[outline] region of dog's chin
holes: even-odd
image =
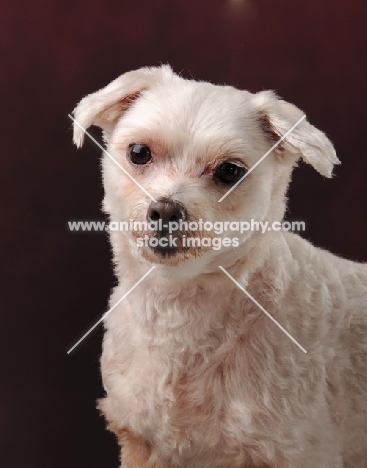
[[[193,249],[189,248],[185,249],[154,247],[156,248],[148,247],[144,247],[137,249],[140,256],[145,260],[152,264],[159,265],[164,265],[170,267],[176,267],[182,264],[186,264],[189,262],[201,257],[205,253],[203,249]]]
[[[194,281],[202,274],[206,272],[206,268],[213,255],[214,250],[196,249],[188,249],[184,251],[180,250],[175,251],[166,251],[148,248],[141,248],[139,251],[140,258],[152,265],[156,266],[156,272],[155,281],[159,281],[168,282],[173,284],[178,283],[184,283]],[[219,269],[216,266],[215,270]]]
[[[183,251],[167,251],[148,248],[148,247],[138,249],[135,254],[139,256],[141,260],[157,267],[157,272],[162,281],[177,282],[196,281],[198,277],[204,274],[218,273],[219,269],[219,265],[226,267],[234,264],[239,260],[238,251],[235,249],[224,249],[220,251],[216,251],[212,249],[190,249]]]

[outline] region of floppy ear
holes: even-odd
[[[145,90],[151,87],[155,80],[162,76],[173,76],[172,69],[167,65],[163,65],[165,66],[152,68],[142,68],[138,70],[128,72],[120,76],[105,87],[94,93],[88,95],[81,100],[73,112],[75,119],[82,128],[80,128],[74,121],[74,142],[78,147],[82,146],[84,139],[84,131],[93,124],[103,129],[104,133],[104,138],[108,139],[117,122],[122,115],[134,102],[141,94]]]
[[[292,154],[295,160],[300,157],[307,163],[311,165],[322,175],[328,177],[332,177],[333,166],[340,163],[332,144],[325,134],[313,126],[304,118],[279,145],[276,150],[277,153],[284,156]],[[272,144],[278,142],[281,137],[288,132],[297,121],[304,115],[302,111],[295,106],[278,98],[272,91],[263,91],[258,93],[254,96],[256,108],[258,109],[258,117],[262,129]]]

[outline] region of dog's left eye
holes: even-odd
[[[246,171],[244,168],[232,163],[227,162],[220,165],[215,171],[214,176],[222,182],[226,184],[233,184],[242,178]]]
[[[134,144],[136,143],[129,145],[128,152],[128,157],[133,164],[139,165],[143,165],[149,163],[152,159],[152,157],[150,149],[147,145],[141,144]]]

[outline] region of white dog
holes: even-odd
[[[222,248],[213,249],[207,242],[219,236],[210,231],[194,232],[203,243],[188,248],[183,241],[194,233],[192,227],[175,232],[175,245],[159,244],[174,222],[236,222],[253,219],[264,222],[282,221],[286,206],[286,192],[293,168],[300,157],[324,176],[331,177],[333,165],[339,163],[331,142],[304,119],[252,172],[252,168],[302,116],[302,111],[267,91],[254,94],[225,86],[186,80],[173,73],[169,66],[127,72],[101,90],[84,98],[75,109],[75,119],[84,129],[94,124],[102,128],[108,152],[103,158],[104,209],[113,221],[163,222],[163,230],[113,231],[111,235],[118,284],[111,298],[111,307],[129,293],[106,318],[102,363],[102,373],[106,396],[99,405],[122,447],[122,468],[367,468],[367,266],[344,260],[316,247],[292,233],[271,231],[238,233],[225,231],[220,236]],[[308,353],[303,352],[259,307],[259,303]],[[84,131],[75,124],[73,141],[81,147]],[[142,282],[132,289],[152,266],[156,266]],[[226,196],[227,192],[249,171],[248,175]],[[152,245],[138,241],[153,239]]]

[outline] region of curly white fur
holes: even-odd
[[[237,248],[203,251],[196,249],[167,258],[137,245],[131,233],[113,231],[111,238],[118,281],[110,302],[111,307],[155,264],[157,268],[106,318],[102,362],[102,376],[107,396],[99,404],[122,446],[122,466],[128,468],[367,468],[367,266],[342,259],[312,245],[296,235],[282,232],[248,233]],[[103,89],[83,99],[75,109],[75,118],[84,127],[94,124],[102,127],[109,152],[155,198],[165,197],[181,202],[193,220],[229,221],[249,219],[281,221],[287,204],[285,196],[292,169],[300,157],[325,176],[331,177],[333,165],[338,163],[333,146],[324,134],[304,120],[222,203],[217,201],[228,189],[213,181],[213,167],[228,159],[241,159],[248,169],[303,115],[296,107],[279,99],[271,92],[253,94],[233,88],[186,80],[174,74],[168,66],[127,72]],[[105,193],[104,208],[112,220],[144,220],[151,200],[109,158],[103,157],[103,170]],[[126,149],[133,142],[148,144],[155,159],[147,168],[137,170],[126,158]],[[222,266],[308,351],[305,355],[217,266]],[[81,146],[84,133],[76,126],[73,140]]]

